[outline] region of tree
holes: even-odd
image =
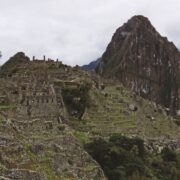
[[[177,157],[175,151],[172,150],[167,147],[166,147],[162,150],[161,155],[164,161],[170,162],[174,161],[175,163],[177,161]]]

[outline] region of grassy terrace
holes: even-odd
[[[106,86],[105,90],[101,91],[94,89],[90,91],[91,105],[87,108],[84,116],[82,122],[77,122],[76,126],[80,132],[88,132],[94,134],[98,134],[107,136],[108,135],[116,133],[131,134],[138,134],[142,136],[149,137],[155,137],[160,135],[171,136],[178,136],[178,130],[176,125],[172,122],[171,118],[166,115],[164,111],[158,112],[154,104],[147,100],[140,98],[137,100],[133,98],[132,93],[123,88],[120,90],[115,86]],[[135,104],[139,109],[135,112],[129,110],[129,104]]]
[[[81,130],[86,129],[85,127],[90,127],[89,128],[89,130],[93,133],[108,135],[109,134],[122,132],[122,133],[128,130],[130,132],[136,128],[136,122],[134,119],[134,114],[129,112],[129,116],[126,116],[123,112],[128,108],[127,104],[129,101],[129,96],[125,93],[122,95],[117,89],[116,91],[116,87],[110,86],[108,88],[107,86],[103,93],[97,90],[98,91],[91,91],[92,104],[87,110],[84,120],[87,124],[81,125]],[[108,94],[105,98],[104,94]],[[119,102],[123,100],[123,103]],[[84,126],[84,127],[83,129],[82,126]]]
[[[10,104],[8,105],[0,105],[0,110],[9,109],[13,109],[17,107],[16,105]]]

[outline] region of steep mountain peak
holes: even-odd
[[[142,16],[135,16],[129,20],[122,26],[118,28],[106,50],[102,57],[102,59],[97,68],[97,72],[103,76],[108,77],[115,78],[119,80],[125,85],[130,88],[139,95],[154,101],[163,105],[166,107],[170,108],[173,112],[180,109],[179,98],[179,87],[178,83],[179,73],[180,69],[178,69],[178,59],[180,59],[180,54],[178,50],[175,45],[167,40],[167,38],[161,36],[152,25],[150,21],[146,17]]]
[[[130,20],[137,20],[140,21],[138,20],[143,21],[148,21],[150,20],[146,17],[142,15],[137,15],[133,16]]]
[[[133,16],[131,19],[130,18],[126,24],[133,27],[133,28],[136,27],[144,25],[149,26],[149,27],[152,26],[151,22],[150,21],[147,17],[140,15],[135,15],[137,16]]]
[[[148,18],[141,15],[136,15],[138,16],[134,16],[125,23],[124,24],[124,25],[117,29],[116,33],[119,32],[123,32],[121,33],[125,35],[127,31],[128,32],[131,33],[144,30],[153,31],[151,32],[157,33],[155,29]]]
[[[142,15],[137,15],[133,16],[133,17],[129,19],[128,23],[133,22],[135,22],[139,24],[144,23],[146,24],[149,23],[149,25],[152,25],[149,19],[146,17]]]

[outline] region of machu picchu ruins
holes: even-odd
[[[41,60],[35,57],[30,58],[23,52],[18,52],[3,64],[0,68],[0,179],[5,180],[124,180],[178,180],[180,176],[180,87],[180,53],[174,45],[158,33],[147,18],[143,16],[135,16],[117,30],[102,57],[90,64],[90,68],[86,66],[81,67],[77,65],[73,67],[66,65],[58,58],[54,60],[43,55]]]

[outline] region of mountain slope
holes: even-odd
[[[63,65],[61,62],[37,60],[32,61],[26,57],[24,53],[18,53],[14,56],[2,66],[0,81],[0,179],[37,180],[77,180],[82,179],[84,180],[99,179],[105,180],[106,178],[100,166],[83,148],[75,135],[75,131],[68,125],[68,113],[63,101],[61,91],[65,87],[75,87],[82,83],[86,77],[80,70]]]
[[[0,78],[0,174],[2,179],[39,180],[54,180],[58,179],[67,180],[102,180],[106,179],[105,173],[111,177],[118,174],[121,169],[118,170],[121,158],[118,162],[116,169],[112,174],[107,172],[111,162],[116,165],[110,158],[120,157],[124,150],[116,144],[106,143],[102,146],[100,145],[93,149],[90,147],[85,150],[84,146],[100,138],[107,140],[113,135],[118,136],[121,134],[130,138],[135,137],[135,141],[128,139],[126,144],[130,144],[130,148],[128,153],[125,157],[132,155],[134,159],[127,159],[124,163],[128,165],[127,171],[131,170],[131,174],[126,174],[125,179],[138,171],[142,177],[152,175],[150,166],[147,173],[145,169],[148,165],[144,166],[141,161],[136,155],[138,142],[143,143],[148,152],[154,159],[153,153],[159,153],[166,146],[177,151],[180,147],[179,136],[180,131],[175,119],[167,115],[164,108],[152,102],[139,97],[131,92],[117,81],[101,78],[94,73],[85,71],[78,67],[73,68],[56,61],[32,60],[26,57],[24,53],[20,53],[20,55],[13,57],[3,66],[8,71],[2,71]],[[102,150],[102,161],[94,160],[87,152],[96,151],[96,149]],[[107,168],[102,169],[100,165],[95,161],[102,162],[107,161]],[[172,168],[179,173],[177,165],[172,164]],[[136,167],[143,167],[143,173]],[[136,164],[130,164],[137,158]],[[136,137],[142,139],[137,141]],[[113,165],[110,169],[114,169]],[[161,173],[164,178],[165,176]]]
[[[102,59],[97,68],[96,71],[104,77],[112,77],[117,79],[121,82],[126,86],[131,88],[135,92],[145,98],[147,98],[165,106],[165,107],[170,108],[171,113],[174,114],[180,109],[179,94],[179,83],[180,79],[179,70],[180,72],[179,64],[180,54],[178,50],[173,43],[169,42],[166,38],[162,37],[155,29],[147,18],[142,16],[134,16],[126,23],[116,31],[111,41],[102,57]]]
[[[98,65],[101,60],[101,58],[99,58],[96,60],[91,62],[87,65],[83,65],[82,68],[86,70],[94,71]]]

